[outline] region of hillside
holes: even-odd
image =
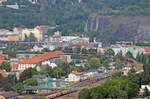
[[[33,27],[37,25],[48,25],[53,26],[57,25],[57,28],[54,30],[48,32],[51,34],[50,32],[55,32],[53,31],[59,30],[61,31],[63,35],[72,35],[76,34],[81,35],[86,35],[91,37],[92,38],[100,34],[99,31],[95,30],[87,28],[88,31],[84,31],[85,29],[86,24],[88,24],[87,21],[89,22],[90,17],[94,15],[99,16],[109,16],[113,16],[113,15],[122,17],[126,17],[135,16],[133,17],[140,16],[150,16],[150,1],[148,0],[40,0],[35,4],[30,3],[28,0],[8,0],[7,2],[3,3],[3,6],[0,6],[0,17],[0,28],[6,28],[11,29],[15,26],[29,27]],[[9,5],[16,4],[16,2],[19,6],[19,9],[13,9],[5,7],[5,5]],[[93,24],[96,22],[92,22]],[[102,35],[105,33],[101,33]]]
[[[85,27],[85,31],[91,30],[92,31],[97,31],[99,32],[99,36],[98,34],[97,38],[99,40],[112,42],[113,41],[122,41],[120,40],[129,41],[150,41],[150,16],[107,16],[95,15],[91,15],[88,19],[87,23]]]

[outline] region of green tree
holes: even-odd
[[[22,82],[27,79],[32,78],[33,75],[38,73],[36,71],[36,70],[32,68],[29,68],[25,70],[21,73],[20,78],[21,83]]]
[[[46,74],[51,77],[53,75],[53,71],[52,67],[48,66],[45,71]]]
[[[150,81],[150,68],[149,63],[150,65],[150,60],[148,56],[147,59],[146,57],[144,63],[143,67],[144,73],[143,71],[142,78],[142,82],[145,82],[143,83],[148,84]]]
[[[7,70],[5,71],[9,72],[11,71],[11,67],[9,62],[6,61],[2,62],[2,63],[0,67],[2,69]]]
[[[85,88],[83,89],[79,92],[79,94],[78,99],[90,99],[90,90],[86,88]]]
[[[22,83],[18,83],[14,86],[14,90],[20,94],[22,94],[23,90],[24,92],[24,87]]]
[[[62,68],[63,72],[64,70],[66,74],[69,74],[71,71],[70,65],[67,63],[61,63],[57,65],[59,66],[58,67]]]
[[[38,81],[37,80],[33,78],[30,78],[24,81],[24,83],[25,86],[37,86],[38,85]]]
[[[107,58],[108,57],[103,56],[100,58],[100,62],[104,67],[108,67],[110,62],[112,61]]]
[[[61,67],[54,67],[53,70],[52,77],[57,78],[61,78],[59,77],[65,76],[66,73],[65,72]]]
[[[89,52],[87,49],[83,48],[82,49],[82,54],[88,54]]]
[[[115,61],[115,67],[117,70],[121,70],[123,66],[123,63],[122,62],[118,57]]]
[[[14,86],[17,82],[17,80],[16,75],[8,75],[8,77],[6,78],[9,84],[10,82],[11,86]]]
[[[101,66],[99,58],[91,58],[89,64],[91,68],[96,69],[100,67]]]
[[[12,90],[12,87],[10,83],[7,83],[3,85],[3,90],[8,91]]]
[[[131,52],[128,51],[125,56],[129,58],[135,59],[134,58]]]
[[[144,93],[143,94],[145,97],[150,95],[150,93],[147,87],[144,88]]]
[[[111,49],[106,49],[108,50],[104,53],[107,55],[111,55],[114,56],[115,54],[115,52]]]

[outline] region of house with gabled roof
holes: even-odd
[[[18,71],[23,71],[28,68],[35,68],[37,66],[43,66],[43,65],[47,66],[50,64],[48,63],[53,63],[57,64],[60,63],[67,62],[68,56],[69,55],[65,55],[64,52],[60,51],[55,51],[53,52],[47,52],[40,55],[34,56],[33,58],[29,59],[25,59],[19,62]]]

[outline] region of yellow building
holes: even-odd
[[[23,28],[22,35],[22,39],[24,42],[25,38],[25,34],[28,38],[32,32],[33,33],[35,37],[38,41],[41,41],[42,39],[42,33],[39,29],[35,28],[33,29],[29,29],[25,28],[24,30]]]
[[[12,35],[8,36],[8,41],[15,41],[15,42],[19,41],[19,36],[17,35]]]

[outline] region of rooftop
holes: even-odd
[[[57,55],[64,55],[64,52],[60,51],[55,51],[53,52],[47,52],[43,54],[35,56],[34,57],[30,59],[26,59],[22,61],[19,62],[19,64],[35,64],[41,62],[45,60],[47,60],[51,58],[55,58],[59,56]]]
[[[2,74],[7,73],[6,70],[0,70],[1,75]]]

